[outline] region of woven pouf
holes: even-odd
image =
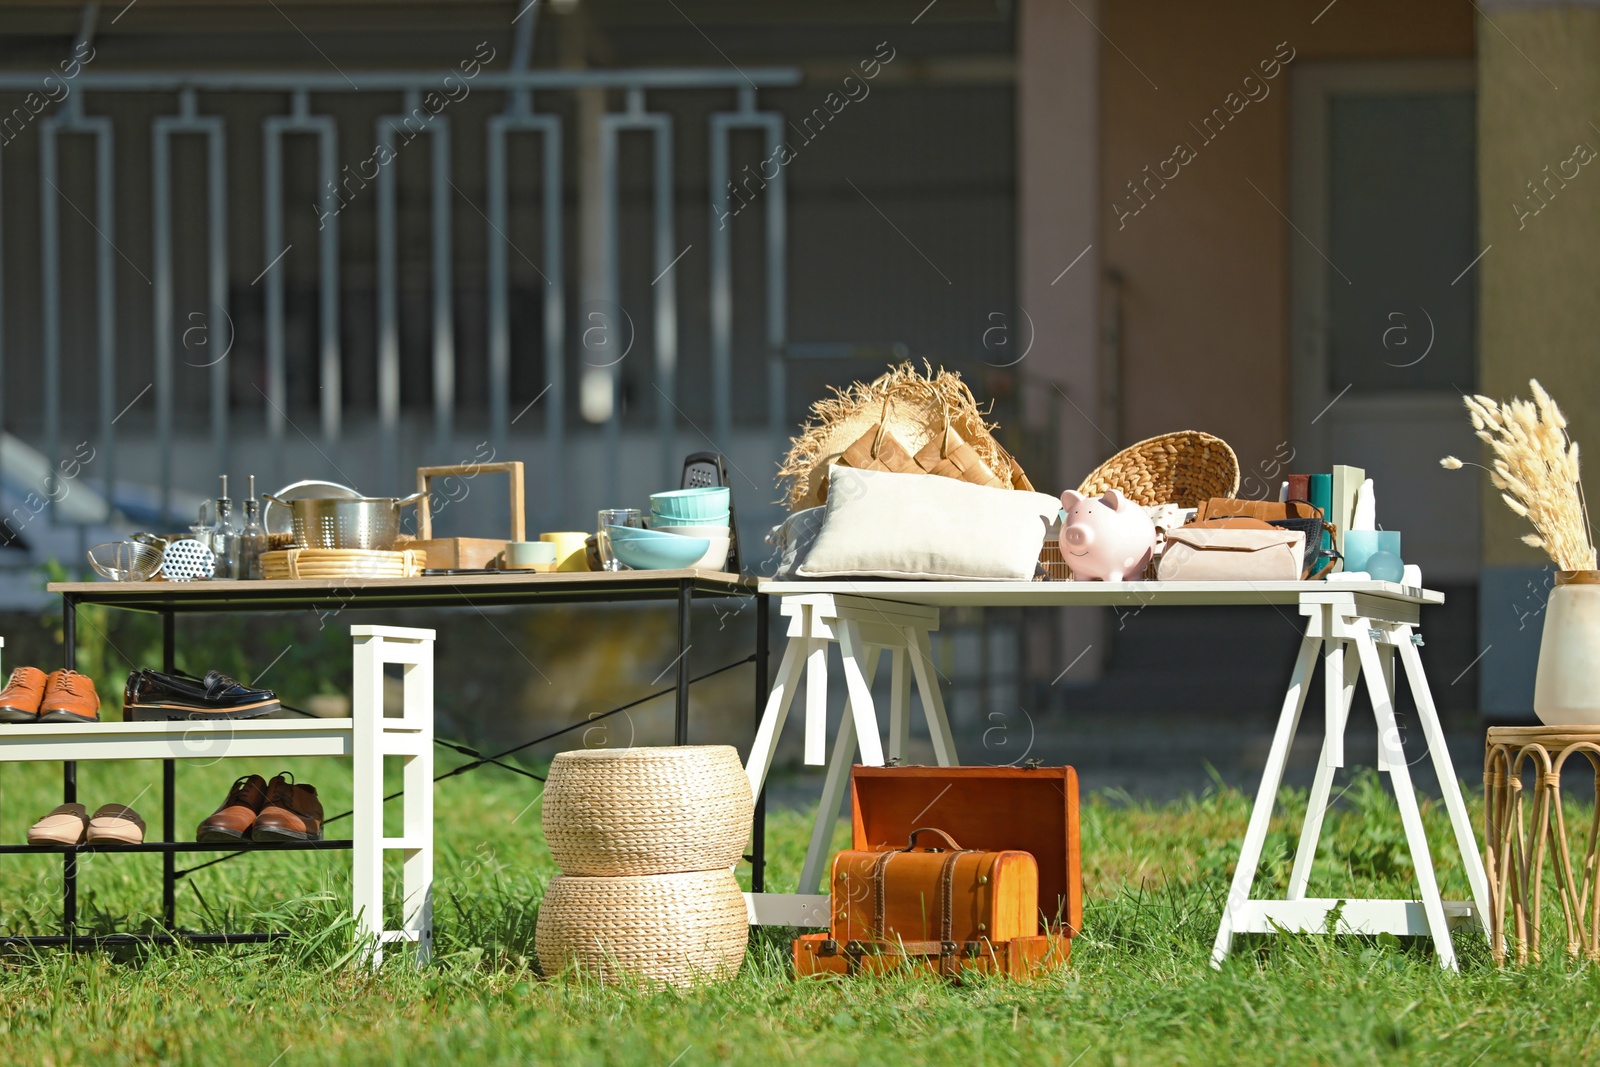
[[[580,970],[610,984],[629,978],[663,982],[678,986],[734,977],[740,969],[748,941],[748,922],[745,901],[731,869],[630,877],[588,877],[557,875],[550,882],[536,921],[536,949],[543,974],[552,977],[576,963]]]
[[[648,875],[728,869],[741,860],[753,820],[753,800],[748,778],[735,749],[729,746],[685,746],[574,750],[558,754],[551,763],[541,817],[549,849],[560,870],[569,875],[598,876]]]

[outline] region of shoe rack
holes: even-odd
[[[175,906],[176,856],[193,853],[349,850],[352,854],[352,913],[358,934],[369,942],[368,962],[376,966],[387,943],[415,943],[419,964],[431,957],[433,837],[433,629],[352,625],[354,680],[351,718],[261,719],[212,722],[180,721],[0,724],[0,762],[62,761],[64,802],[76,801],[76,763],[99,760],[163,760],[162,840],[115,846],[0,845],[0,855],[60,853],[63,857],[62,933],[0,937],[0,943],[99,948],[134,943],[255,943],[287,937],[287,932],[192,932],[178,925]],[[302,756],[338,756],[351,758],[354,796],[350,839],[303,842],[212,844],[176,840],[176,761],[187,759],[245,758],[259,761]],[[156,853],[163,854],[163,934],[79,935],[76,929],[79,854]],[[383,836],[383,762],[388,755],[403,760],[403,833],[398,839]],[[386,851],[402,851],[402,923],[398,929],[383,929],[383,856]],[[402,665],[404,693],[400,716],[386,716],[383,701],[384,668],[391,664]],[[172,668],[172,618],[165,627],[167,670]],[[69,632],[66,662],[74,661]]]

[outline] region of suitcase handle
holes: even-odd
[[[910,852],[915,850],[918,835],[925,833],[937,834],[948,846],[951,851],[964,851],[946,831],[932,827],[915,828],[910,834],[908,844],[902,851]]]

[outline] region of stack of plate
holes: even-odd
[[[261,554],[263,577],[270,580],[361,578],[402,578],[419,576],[425,564],[425,554],[417,551],[344,550],[307,548],[272,551]]]

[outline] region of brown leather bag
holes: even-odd
[[[1193,522],[1201,522],[1213,519],[1245,517],[1270,522],[1294,518],[1314,518],[1320,516],[1320,509],[1306,501],[1275,501],[1217,497],[1212,497],[1200,504]]]
[[[1305,500],[1268,501],[1213,497],[1199,506],[1194,522],[1211,524],[1244,518],[1262,521],[1281,529],[1301,531],[1304,535],[1304,553],[1301,578],[1321,577],[1331,570],[1337,555],[1324,549],[1324,542],[1337,539],[1337,527],[1327,520],[1321,509]]]
[[[957,956],[983,951],[983,944],[1039,935],[1038,867],[1033,855],[1022,851],[987,852],[962,849],[948,834],[935,828],[914,829],[906,848],[883,851],[843,851],[835,856],[831,886],[831,939],[862,951],[874,951],[873,944],[891,943],[900,955],[935,957],[941,961],[940,970],[954,972]],[[935,835],[946,847],[918,847],[919,835]]]

